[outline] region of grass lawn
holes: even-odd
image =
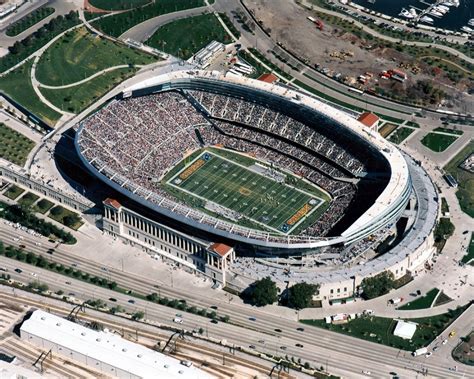
[[[39,196],[30,192],[27,192],[26,194],[21,197],[18,201],[19,204],[25,207],[29,207],[39,199]]]
[[[20,166],[23,166],[25,163],[28,155],[35,145],[35,143],[23,135],[8,127],[4,124],[0,122],[0,157]]]
[[[450,145],[456,141],[458,137],[454,135],[446,135],[434,133],[428,133],[421,141],[421,143],[433,151],[437,152],[441,152],[447,149]]]
[[[461,168],[459,165],[469,156],[474,153],[474,141],[471,141],[468,145],[457,154],[444,168],[445,171],[453,176],[457,180],[458,184],[456,195],[459,201],[462,210],[467,214],[474,218],[474,174]]]
[[[47,49],[41,58],[37,66],[36,75],[39,82],[46,85],[57,86],[74,83],[90,76],[106,68],[115,66],[128,64],[133,65],[145,65],[155,62],[157,58],[139,51],[94,35],[89,32],[84,28],[80,28],[68,33]]]
[[[39,213],[44,214],[54,206],[54,203],[46,199],[42,199],[36,203],[33,207],[32,210]]]
[[[430,308],[433,302],[439,291],[439,289],[435,288],[427,292],[425,296],[417,298],[417,299],[397,308],[399,310],[410,310],[423,309]]]
[[[17,35],[21,33],[39,22],[50,15],[54,13],[55,9],[51,7],[42,7],[35,10],[26,16],[17,21],[8,27],[6,31],[6,35],[12,37]]]
[[[178,20],[168,23],[157,30],[145,44],[186,60],[202,48],[212,41],[216,40],[227,44],[231,42],[231,38],[226,32],[215,15],[210,13]]]
[[[51,209],[48,216],[52,219],[74,230],[78,230],[84,223],[81,218],[78,214],[58,205]]]
[[[56,36],[80,22],[79,17],[77,12],[72,11],[64,16],[60,15],[54,18],[40,28],[35,32],[29,35],[20,41],[16,41],[13,45],[9,47],[9,53],[0,58],[0,72],[3,72],[27,58],[33,53],[45,45]]]
[[[442,213],[448,213],[449,211],[449,206],[446,199],[443,196],[441,199],[441,209]]]
[[[205,6],[204,0],[161,0],[151,2],[147,5],[130,11],[121,13],[95,21],[92,25],[105,33],[115,37],[118,37],[126,31],[136,25],[151,18],[157,17],[157,16],[182,10]],[[209,1],[211,4],[213,1]]]
[[[405,124],[408,126],[414,127],[416,128],[420,128],[420,125],[418,123],[410,121],[409,121]]]
[[[53,126],[62,115],[58,113],[44,104],[36,94],[31,84],[30,75],[32,64],[32,59],[0,79],[0,89],[37,116],[51,126]]]
[[[17,199],[25,190],[13,184],[8,187],[8,189],[4,192],[4,196],[5,196],[10,199],[13,200]]]
[[[89,0],[89,4],[97,8],[104,10],[122,10],[129,9],[141,6],[147,4],[153,0]]]
[[[456,319],[460,316],[467,306],[464,306],[440,315],[430,317],[405,320],[419,323],[412,340],[406,340],[392,334],[397,321],[389,318],[375,317],[377,316],[357,318],[351,321],[347,324],[338,325],[326,324],[324,320],[301,320],[302,323],[326,329],[366,340],[409,351],[413,351],[419,348],[427,345]]]
[[[400,144],[402,142],[412,134],[415,130],[408,128],[402,126],[389,135],[388,140],[396,144]]]
[[[462,259],[463,264],[464,263],[468,263],[469,261],[471,266],[472,264],[474,267],[474,233],[471,233],[471,237],[469,246],[467,252]]]
[[[439,306],[447,303],[453,300],[443,292],[441,292],[438,296],[434,304],[433,303],[433,307]]]
[[[463,131],[461,130],[450,129],[441,127],[438,127],[433,130],[434,131],[440,132],[447,133],[455,135],[463,135]]]
[[[51,89],[41,88],[42,94],[52,103],[62,110],[74,113],[78,113],[108,92],[114,87],[132,75],[136,72],[135,68],[125,68],[111,71],[97,77],[80,85],[62,89]]]

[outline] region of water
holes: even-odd
[[[427,15],[435,20],[432,26],[452,30],[460,30],[461,26],[466,26],[469,19],[474,18],[474,0],[460,0],[460,4],[459,7],[450,7],[450,11],[440,18]],[[412,6],[423,10],[428,7],[427,3],[431,4],[437,2],[434,0],[423,0],[423,3],[418,0],[376,0],[373,4],[366,0],[352,0],[352,2],[365,7],[387,15],[397,17],[401,19],[408,20],[398,15],[403,8],[408,9]]]

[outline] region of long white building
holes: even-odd
[[[178,360],[124,339],[117,335],[106,331],[96,331],[41,310],[35,310],[28,320],[24,321],[20,329],[22,339],[47,351],[52,350],[53,354],[58,354],[86,365],[114,377],[129,379],[149,378],[184,379],[207,379],[213,377],[193,366],[187,367]]]

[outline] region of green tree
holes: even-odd
[[[454,232],[455,228],[449,218],[440,218],[439,222],[434,232],[434,236],[436,241],[445,240],[449,238]]]
[[[159,298],[158,294],[154,292],[155,293],[148,294],[146,297],[146,299],[153,302],[157,302],[159,299]]]
[[[363,292],[363,298],[370,299],[381,296],[389,292],[394,286],[394,276],[392,272],[389,271],[385,271],[381,273],[372,277],[368,277],[363,279],[361,284],[361,288]]]
[[[136,312],[132,315],[132,319],[135,320],[139,320],[143,319],[145,315],[143,311],[138,311]]]
[[[271,279],[270,277],[266,277],[251,284],[249,288],[243,293],[243,297],[253,305],[260,306],[264,306],[270,304],[272,304],[278,300],[278,289],[275,283]]]
[[[309,307],[311,303],[313,296],[317,293],[319,289],[319,285],[315,284],[301,283],[297,283],[288,289],[287,301],[287,305],[292,308],[297,309],[301,309]]]

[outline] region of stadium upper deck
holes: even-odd
[[[100,178],[119,191],[145,206],[185,224],[232,240],[263,247],[289,250],[307,250],[338,243],[349,243],[368,236],[396,219],[404,209],[410,195],[411,185],[407,164],[401,153],[376,133],[362,126],[358,121],[320,101],[280,85],[275,85],[244,78],[228,77],[216,72],[198,71],[178,71],[146,80],[123,91],[123,98],[147,95],[175,89],[188,91],[192,99],[200,91],[223,95],[230,93],[233,98],[239,97],[264,102],[266,97],[271,98],[281,106],[304,111],[306,116],[328,121],[334,139],[341,138],[341,144],[344,139],[354,145],[360,145],[367,153],[367,160],[378,160],[387,164],[389,175],[385,186],[372,205],[339,236],[331,237],[315,237],[311,235],[278,235],[245,227],[211,217],[187,206],[171,201],[134,180],[131,169],[142,166],[148,171],[154,169],[146,164],[160,157],[154,153],[173,141],[173,149],[183,152],[188,148],[196,148],[200,143],[191,132],[199,124],[201,135],[213,137],[215,133],[209,127],[209,123],[201,114],[178,115],[179,133],[163,139],[163,134],[149,140],[133,131],[126,132],[120,143],[141,146],[133,152],[139,156],[123,156],[119,159],[106,157],[108,150],[113,147],[105,135],[101,141],[94,140],[94,126],[108,110],[94,114],[81,125],[76,138],[76,146],[85,165]],[[356,163],[361,160],[360,155],[346,160],[352,163],[334,170],[339,173],[345,171],[355,177],[361,173],[363,165]],[[243,123],[235,116],[232,126],[221,125],[227,132],[240,127]],[[338,146],[333,144],[324,158],[336,160],[344,154],[331,156]],[[309,144],[296,151],[302,163],[308,159],[304,147],[313,147]],[[191,145],[174,146],[183,135],[192,140]],[[223,121],[225,112],[221,111],[217,116],[207,109],[208,116],[217,118],[217,125]],[[282,136],[292,142],[303,144],[295,140],[302,132],[295,137]],[[176,163],[175,157],[169,157],[168,168]],[[255,133],[240,128],[236,133]],[[333,178],[329,178],[329,193],[332,189]],[[158,148],[154,147],[152,141],[160,141]],[[322,135],[318,135],[319,140],[330,140]],[[155,178],[161,177],[160,172],[155,172]],[[128,120],[115,120],[125,124]],[[265,155],[272,154],[263,148]],[[175,99],[175,104],[183,100]],[[123,106],[119,100],[117,107]],[[162,103],[161,108],[167,108]]]

